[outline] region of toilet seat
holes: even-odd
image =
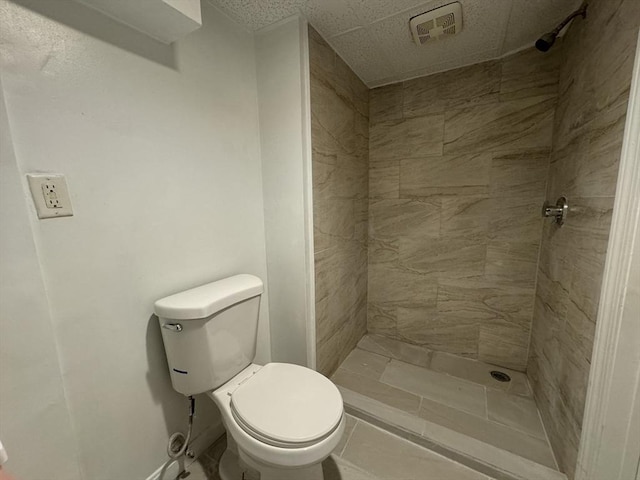
[[[325,377],[314,371],[294,364],[271,363],[266,365],[240,384],[230,395],[230,410],[239,427],[252,437],[269,445],[287,448],[298,448],[305,447],[318,443],[332,434],[340,424],[343,416],[343,402],[337,387]]]

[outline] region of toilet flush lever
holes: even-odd
[[[568,208],[567,199],[564,197],[559,197],[555,205],[551,205],[547,203],[543,204],[542,215],[545,217],[551,217],[555,218],[555,222],[559,225],[563,224],[566,218],[568,212]]]
[[[170,323],[167,323],[162,325],[163,328],[176,332],[181,332],[183,329],[182,325],[178,323],[174,324]]]

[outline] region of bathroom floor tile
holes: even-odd
[[[487,404],[488,418],[494,421],[521,431],[533,436],[544,439],[546,438],[545,432],[534,400],[531,398],[508,394],[498,391],[489,389],[487,392]]]
[[[324,480],[378,480],[378,477],[374,477],[371,473],[365,471],[336,455],[332,455],[323,462],[323,468]]]
[[[388,357],[357,348],[355,348],[346,358],[341,365],[340,367],[355,373],[378,380],[382,374],[387,365],[390,360]]]
[[[359,420],[342,456],[347,461],[382,480],[421,480],[427,478],[442,480],[488,480],[488,477],[419,446]]]
[[[419,448],[426,448],[474,468],[479,464],[495,466],[481,471],[492,476],[506,471],[516,476],[526,473],[534,478],[566,479],[565,475],[559,472],[550,446],[541,423],[525,374],[478,361],[442,352],[435,352],[397,340],[369,333],[360,340],[358,349],[389,360],[378,380],[366,375],[378,375],[380,361],[374,366],[362,352],[355,353],[349,362],[352,369],[363,368],[361,375],[342,367],[334,377],[339,387],[346,406],[359,422],[365,421],[409,441]],[[366,455],[362,451],[356,455],[354,444],[349,439],[343,451],[343,456],[351,456],[348,460],[364,470],[357,455]],[[491,370],[501,370],[511,376],[511,381],[503,383],[491,378]],[[352,434],[355,442],[362,442],[355,427]],[[389,472],[375,472],[376,478],[384,479]],[[420,401],[419,410],[415,410],[415,399]],[[393,478],[415,478],[410,476]]]
[[[486,416],[486,399],[484,387],[441,373],[401,362],[393,359],[385,370],[381,378],[381,382],[407,391],[476,415]]]
[[[332,378],[335,383],[348,389],[379,401],[386,404],[405,411],[413,413],[417,413],[420,402],[419,396],[364,376],[339,368]]]
[[[545,439],[535,437],[476,415],[472,415],[440,403],[423,398],[419,414],[423,419],[436,423],[469,436],[552,468],[556,468],[554,457],[548,444]]]
[[[520,372],[500,367],[498,367],[475,360],[461,357],[443,352],[434,352],[430,367],[432,370],[444,373],[495,389],[506,391],[513,394],[520,395],[530,395],[530,392],[526,375]],[[507,373],[511,378],[511,382],[500,382],[491,377],[490,372],[493,370],[498,370]]]
[[[345,404],[350,408],[360,412],[366,412],[369,419],[380,421],[384,423],[398,427],[405,432],[416,435],[422,435],[426,422],[420,418],[414,413],[410,413],[393,407],[369,397],[339,386],[339,389]]]
[[[341,454],[349,438],[352,433],[356,423],[356,419],[350,415],[345,415],[345,429],[342,437],[340,441],[333,451],[334,454],[339,455]]]

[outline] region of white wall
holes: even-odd
[[[312,219],[309,93],[308,41],[306,21],[298,17],[293,17],[256,33],[256,47],[265,211],[265,225],[270,292],[269,296],[273,360],[315,367],[315,344],[313,242]]]
[[[0,386],[0,435],[10,455],[7,468],[23,480],[104,480],[144,478],[166,460],[165,445],[168,433],[185,426],[186,401],[171,389],[157,320],[151,315],[154,299],[239,272],[253,273],[266,280],[266,265],[255,62],[253,38],[203,2],[203,28],[170,47],[149,40],[74,2],[19,0],[20,5],[0,0],[1,78],[16,159],[2,138],[2,304]],[[35,215],[23,175],[40,171],[66,174],[75,216],[39,221]],[[269,360],[268,303],[264,297],[259,334],[258,361]],[[219,421],[213,402],[199,397],[196,423],[199,431]]]
[[[48,302],[35,247],[20,176],[15,160],[0,82],[0,422],[0,436],[12,455],[10,467],[19,464],[21,476],[26,479],[45,479],[50,464],[58,466],[59,478],[74,480],[79,478],[76,445],[65,398],[57,349],[53,334]]]

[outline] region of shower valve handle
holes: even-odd
[[[564,197],[559,197],[555,205],[552,205],[546,202],[543,206],[542,211],[543,217],[550,217],[555,218],[555,222],[559,225],[563,224],[566,218],[568,212],[568,208],[567,199]]]

